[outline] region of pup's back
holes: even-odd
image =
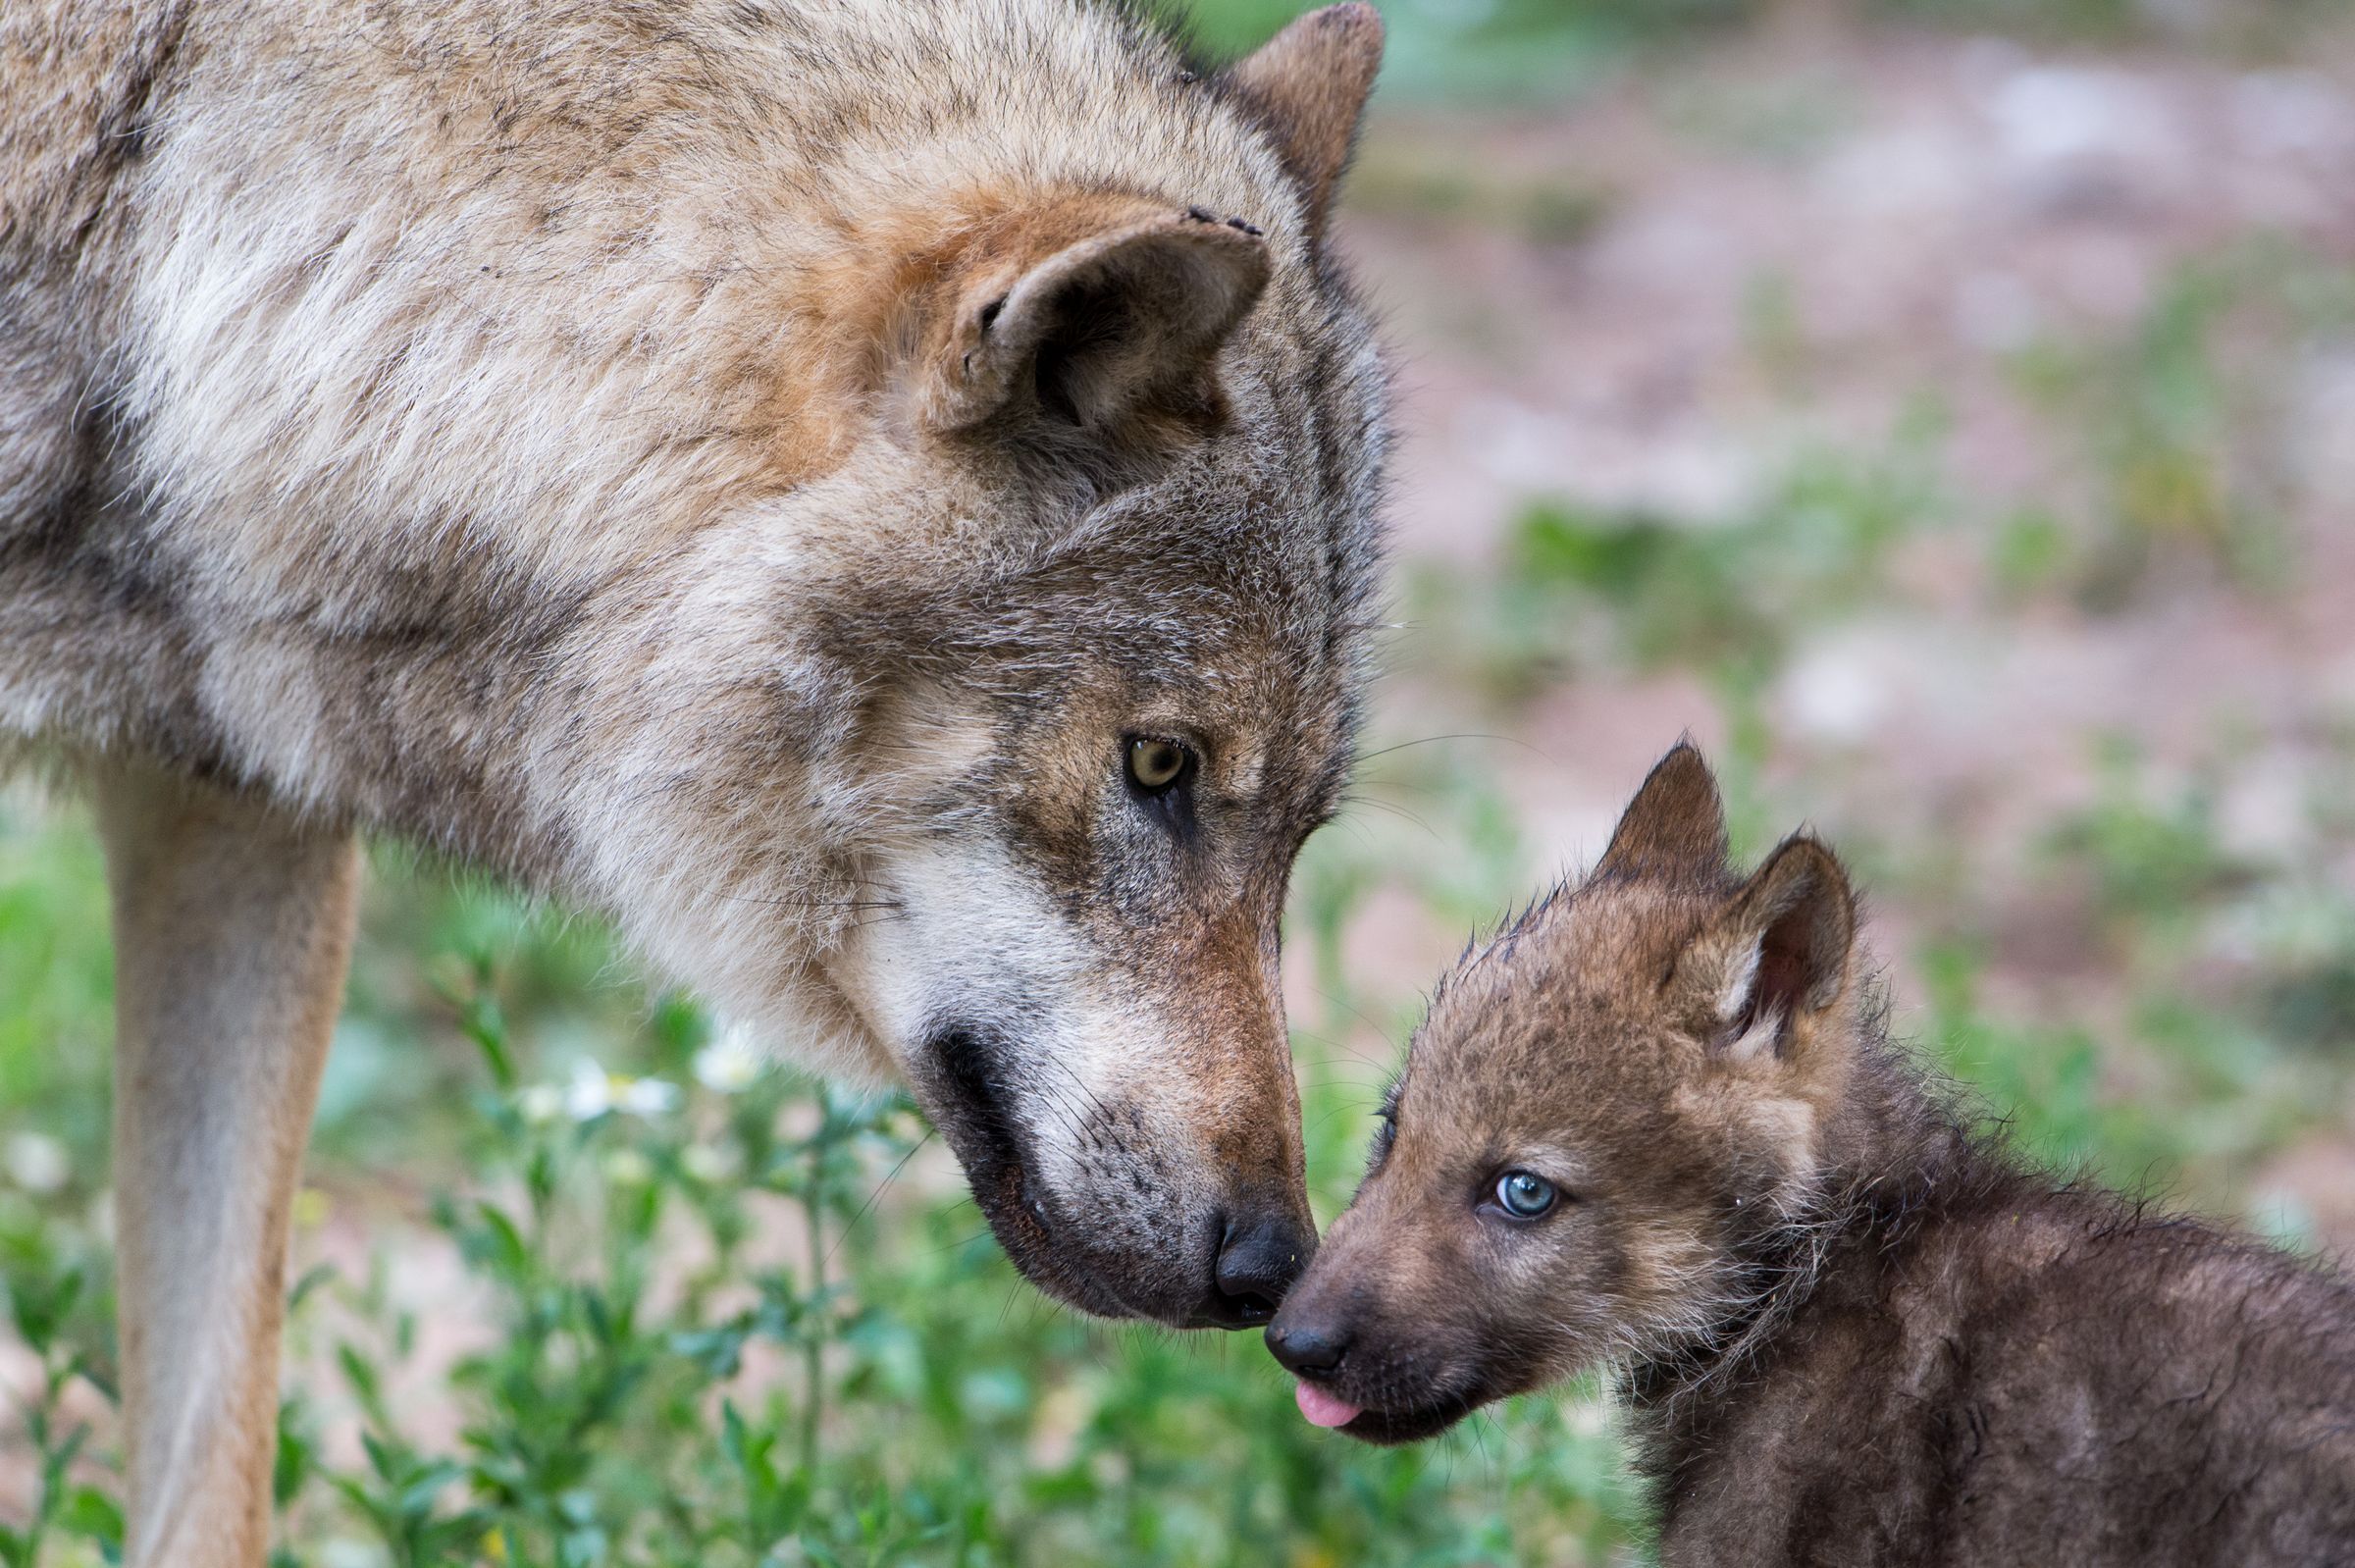
[[[1268,1331],[1271,1349],[1300,1377],[1308,1418],[1378,1442],[1428,1437],[1483,1404],[1602,1363],[1615,1371],[1661,1512],[1661,1558],[1667,1565],[2278,1564],[2355,1561],[2355,1286],[2290,1255],[2038,1173],[1964,1116],[1890,1040],[1856,948],[1856,911],[1844,868],[1822,844],[1797,835],[1746,879],[1729,864],[1716,787],[1696,753],[1681,747],[1653,772],[1590,879],[1546,898],[1444,978],[1391,1099],[1367,1180]]]
[[[1743,1376],[1689,1390],[1663,1376],[1640,1404],[1660,1475],[1671,1562],[1921,1564],[2320,1563],[2349,1561],[2355,1542],[2355,1296],[2343,1280],[2185,1220],[2143,1213],[2107,1194],[2069,1192],[1991,1162],[1982,1171],[1952,1170],[1926,1194],[1927,1215],[1891,1208],[1845,1239],[1812,1297]]]

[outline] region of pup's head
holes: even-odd
[[[1850,887],[1836,859],[1812,837],[1791,837],[1746,881],[1728,865],[1719,795],[1698,752],[1680,745],[1652,772],[1589,879],[1551,894],[1444,979],[1386,1110],[1367,1178],[1267,1333],[1272,1351],[1300,1378],[1303,1414],[1372,1441],[1398,1442],[1432,1436],[1479,1406],[1603,1362],[1673,1351],[1707,1333],[1751,1292],[1756,1242],[1806,1208],[1818,1183],[1856,1051]]]
[[[997,140],[1040,135],[1064,117],[1104,120],[1087,155],[1133,163],[1134,184],[1073,186],[1052,177],[1056,148],[1024,151],[1044,172],[901,214],[907,235],[847,250],[846,315],[873,308],[848,363],[867,378],[847,404],[866,410],[837,467],[713,542],[697,646],[730,650],[703,698],[663,697],[714,738],[692,795],[663,780],[666,806],[708,805],[690,868],[701,915],[734,929],[676,959],[718,1000],[908,1082],[960,1159],[995,1233],[1030,1279],[1083,1309],[1189,1326],[1264,1324],[1315,1245],[1279,977],[1279,924],[1289,868],[1305,836],[1334,810],[1347,773],[1371,615],[1386,386],[1370,336],[1318,235],[1380,48],[1372,10],[1342,5],[1304,20],[1230,74],[1198,79],[1160,44],[1095,100],[990,116]],[[1086,7],[1073,26],[1112,27],[1116,13]],[[816,934],[802,948],[776,940],[794,919]],[[760,749],[783,709],[795,738]],[[968,95],[1008,91],[996,71]]]

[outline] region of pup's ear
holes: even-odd
[[[1812,837],[1796,834],[1780,845],[1723,912],[1713,918],[1677,959],[1670,982],[1679,1008],[1713,1044],[1742,1059],[1769,1050],[1782,1055],[1845,995],[1850,977],[1855,932],[1854,899],[1845,871],[1832,852]]]
[[[1728,849],[1724,810],[1715,780],[1698,749],[1688,741],[1679,743],[1653,768],[1623,814],[1594,875],[1611,880],[1661,878],[1685,880],[1717,875],[1725,870]]]
[[[1135,417],[1156,414],[1200,428],[1216,424],[1225,407],[1211,362],[1258,297],[1269,277],[1270,257],[1256,226],[1194,211],[1137,219],[1132,213],[1014,272],[970,278],[959,292],[944,350],[934,362],[923,396],[923,416],[936,429],[965,432],[1000,419],[1031,419],[1074,434],[1101,435]]]
[[[1290,170],[1306,190],[1311,235],[1323,229],[1339,177],[1345,166],[1382,58],[1385,28],[1371,4],[1336,4],[1298,18],[1262,48],[1230,68],[1227,79],[1259,114],[1276,138]]]

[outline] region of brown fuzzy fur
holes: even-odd
[[[140,962],[170,972],[176,865],[230,866],[367,826],[419,840],[612,917],[651,961],[790,1051],[840,1072],[909,1081],[967,1165],[984,1211],[1025,1272],[1086,1308],[1188,1324],[1261,1314],[1309,1243],[1297,1114],[1277,980],[1277,925],[1290,862],[1345,777],[1371,621],[1386,387],[1368,328],[1321,234],[1380,49],[1381,25],[1362,4],[1318,12],[1231,70],[1199,68],[1138,14],[1097,0],[909,0],[905,3],[214,0],[23,0],[0,8],[0,749],[146,799],[185,788],[207,829],[182,856],[110,810],[109,848],[158,871],[116,887]],[[124,1018],[134,1050],[272,1063],[272,1089],[142,1180],[196,1191],[307,1121],[311,1040],[223,1035],[217,997]],[[254,972],[306,976],[308,1019],[339,983],[281,901],[238,928]],[[1146,801],[1123,774],[1136,736],[1182,741],[1196,759],[1178,798]],[[155,1550],[156,1479],[134,1458],[134,1561]],[[312,923],[348,927],[347,873],[318,871]],[[237,1223],[249,1283],[278,1270],[259,1211]],[[250,1530],[252,1468],[209,1486]],[[237,1352],[265,1376],[276,1316],[260,1312]]]
[[[1551,894],[1449,974],[1412,1047],[1367,1179],[1268,1333],[1278,1356],[1363,1412],[1343,1430],[1378,1442],[1423,1437],[1486,1403],[1599,1364],[1616,1371],[1644,1466],[1655,1480],[1665,1564],[2326,1564],[2355,1557],[2355,1289],[2333,1273],[2202,1224],[2040,1173],[1996,1139],[1972,1135],[1962,1112],[1890,1039],[1853,948],[1854,904],[1839,862],[1811,838],[1794,837],[1747,881],[1728,866],[1716,791],[1696,752],[1682,747],[1655,769],[1592,878]],[[1544,1176],[1561,1195],[1540,1218],[1514,1219],[1497,1199],[1500,1176],[1515,1170]]]

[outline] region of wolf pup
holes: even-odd
[[[1840,862],[1811,836],[1791,837],[1748,879],[1729,866],[1718,792],[1699,754],[1683,746],[1657,765],[1587,881],[1556,890],[1456,967],[1438,992],[1384,1114],[1367,1179],[1266,1333],[1310,1420],[1379,1443],[1423,1438],[1491,1401],[1598,1365],[1613,1368],[1660,1514],[1660,1560],[1669,1565],[2317,1564],[2355,1561],[2355,1288],[2319,1267],[2103,1191],[2057,1181],[1985,1137],[1893,1045],[1855,948],[1856,908]]]
[[[1372,613],[1386,377],[1324,232],[1383,36],[1364,4],[1314,13],[1230,69],[1203,69],[1116,0],[682,0],[658,5],[492,0],[10,0],[0,8],[0,749],[88,781],[109,854],[120,973],[116,1151],[131,1564],[209,1568],[263,1556],[287,1212],[346,959],[360,827],[406,836],[609,916],[655,965],[820,1067],[911,1083],[1018,1266],[1081,1308],[1179,1325],[1262,1325],[1313,1245],[1277,966],[1287,868],[1343,789]]]

